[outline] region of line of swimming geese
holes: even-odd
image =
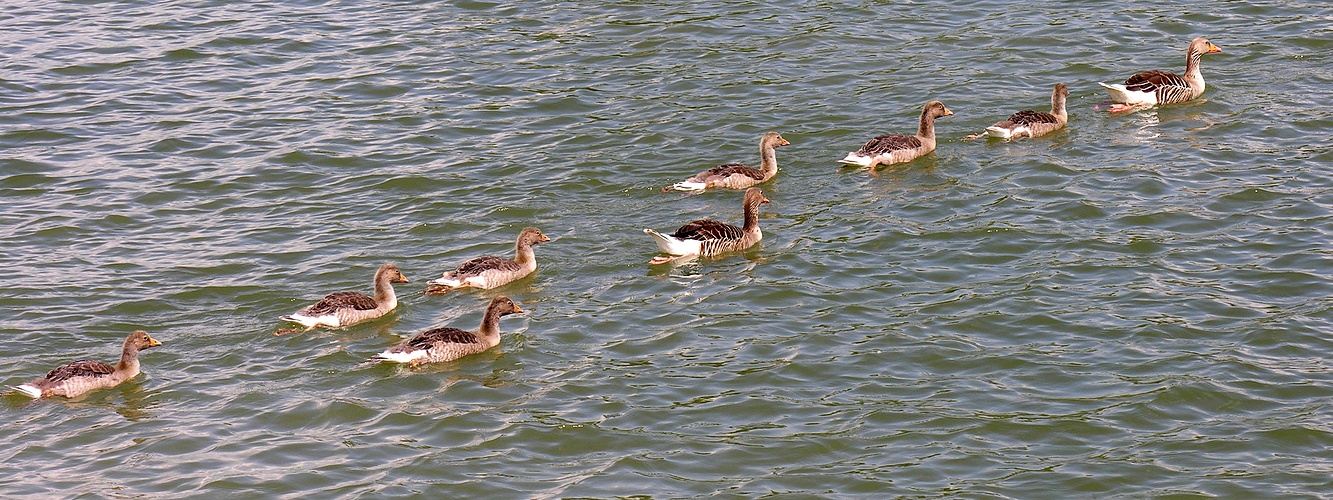
[[[758,205],[770,202],[755,185],[771,180],[777,172],[776,148],[791,144],[775,132],[768,132],[760,140],[761,168],[723,163],[663,190],[702,191],[710,188],[746,189],[743,198],[743,225],[739,227],[713,220],[693,220],[667,235],[645,228],[662,254],[648,262],[655,265],[747,249],[763,239],[758,224]],[[500,343],[499,318],[524,311],[508,297],[496,296],[487,307],[480,327],[473,331],[449,327],[432,328],[369,358],[373,361],[405,363],[412,367],[425,363],[449,361],[491,349]],[[40,378],[10,389],[33,398],[60,396],[71,398],[96,390],[113,387],[140,374],[138,351],[163,345],[144,331],[135,331],[126,338],[116,366],[85,359],[57,367]],[[1184,75],[1155,70],[1137,73],[1121,84],[1099,83],[1112,95],[1107,111],[1119,112],[1192,100],[1203,94],[1206,85],[1200,71],[1201,56],[1222,50],[1201,36],[1189,44]],[[387,262],[375,272],[373,297],[351,291],[329,294],[316,303],[280,319],[302,325],[304,329],[280,329],[273,335],[306,332],[318,327],[341,328],[382,317],[398,306],[393,284],[409,282],[396,265]],[[523,228],[516,242],[514,259],[487,256],[469,260],[428,284],[425,294],[441,294],[457,288],[494,288],[531,275],[537,267],[533,245],[551,240],[535,227]],[[892,134],[877,136],[839,162],[868,168],[910,161],[935,150],[934,119],[954,114],[942,102],[933,100],[924,105],[916,135]],[[1004,139],[1039,137],[1067,126],[1066,100],[1070,92],[1065,84],[1055,84],[1051,99],[1051,113],[1023,110],[963,140],[973,140],[984,135]]]

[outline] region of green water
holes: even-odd
[[[86,2],[15,3],[0,12],[0,309],[3,384],[17,385],[76,358],[111,360],[125,334],[143,328],[165,344],[142,354],[143,376],[72,401],[0,397],[8,422],[0,439],[0,497],[506,498],[626,497],[1321,498],[1333,491],[1330,261],[1333,214],[1332,10],[1324,4],[1190,2],[1169,7],[1104,2],[787,4],[380,2]],[[669,230],[698,217],[740,222],[740,192],[662,193],[660,188],[722,162],[758,163],[758,137],[772,129],[788,139],[759,217],[765,239],[752,251],[670,267],[646,265],[656,249],[642,228]],[[418,369],[362,362],[421,330],[442,325],[475,329],[487,300],[504,293],[529,313],[502,320],[503,344],[492,352]],[[1115,116],[1093,110],[1107,96],[1099,86],[1147,69],[1183,70],[1185,45],[1205,35],[1224,50],[1203,59],[1208,92],[1197,102]],[[384,261],[404,269],[399,308],[385,319],[340,330],[274,338],[280,317],[337,290],[370,291],[370,275]],[[495,290],[423,297],[424,283],[468,258],[507,253],[524,226],[537,226],[554,240],[537,247],[537,275]],[[941,99],[956,115],[939,120],[936,154],[869,174],[835,163],[872,136],[913,131],[922,104]],[[1010,143],[960,140],[1021,109],[1044,108],[1057,81],[1070,86],[1068,131]]]

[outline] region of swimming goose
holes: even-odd
[[[768,132],[760,140],[761,169],[757,169],[741,164],[733,163],[720,165],[669,187],[663,190],[701,191],[707,188],[718,187],[732,189],[744,189],[769,180],[777,173],[777,164],[775,148],[791,144],[776,132]]]
[[[527,227],[520,232],[515,245],[515,259],[509,259],[493,256],[484,256],[467,261],[454,270],[444,273],[443,277],[429,282],[425,294],[431,295],[445,293],[456,288],[469,287],[488,289],[500,286],[527,276],[536,270],[537,264],[532,245],[551,240],[535,227]]]
[[[713,220],[696,220],[683,225],[672,234],[664,235],[651,229],[644,229],[643,232],[653,237],[660,251],[671,255],[671,257],[659,256],[651,260],[650,264],[663,264],[674,260],[701,256],[708,257],[725,252],[744,249],[754,245],[762,239],[762,233],[758,225],[758,205],[769,202],[759,188],[748,188],[743,197],[744,217],[744,227],[738,227]]]
[[[152,338],[145,331],[135,331],[124,341],[119,362],[114,366],[91,360],[81,360],[58,367],[47,373],[43,378],[12,388],[22,394],[35,398],[58,396],[72,398],[94,390],[113,387],[140,374],[138,355],[140,350],[163,345],[159,341]]]
[[[1038,137],[1066,126],[1068,119],[1066,107],[1066,102],[1069,92],[1065,84],[1056,83],[1051,99],[1051,112],[1047,113],[1030,110],[1021,111],[1010,116],[1007,120],[999,122],[987,128],[985,133],[992,137],[1006,139],[1011,139],[1023,137]]]
[[[505,296],[498,296],[492,300],[487,308],[479,330],[474,332],[448,327],[429,329],[371,358],[372,361],[384,361],[407,363],[412,367],[425,363],[451,361],[468,355],[482,352],[494,347],[500,343],[499,320],[504,315],[524,312],[521,308]]]
[[[1177,103],[1193,100],[1205,92],[1205,82],[1200,70],[1201,57],[1205,54],[1218,53],[1222,50],[1203,37],[1193,39],[1187,50],[1187,61],[1184,76],[1158,70],[1146,71],[1133,75],[1122,84],[1113,84],[1099,83],[1109,91],[1113,104],[1108,110],[1112,112],[1127,111],[1138,107]]]
[[[930,101],[924,107],[921,115],[917,134],[913,136],[898,134],[883,135],[873,138],[857,151],[848,154],[840,163],[865,167],[873,169],[878,165],[884,165],[907,162],[929,153],[935,149],[936,143],[934,124],[934,119],[954,114],[939,101]]]
[[[290,315],[283,316],[279,319],[302,324],[306,329],[279,329],[274,335],[307,332],[317,327],[341,328],[357,323],[382,317],[395,308],[397,304],[397,300],[392,283],[405,283],[409,281],[394,264],[386,263],[377,270],[374,279],[374,298],[357,292],[347,291],[330,294],[318,302]]]

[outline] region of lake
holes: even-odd
[[[141,354],[144,374],[120,386],[70,400],[3,395],[2,497],[501,498],[940,498],[1326,498],[1333,489],[1333,293],[1333,107],[1333,7],[1316,2],[1132,4],[1103,2],[694,4],[673,2],[166,2],[41,1],[8,5],[0,15],[0,297],[4,384],[18,385],[77,358],[112,361],[128,332],[142,328],[165,344]],[[758,140],[768,130],[788,139],[759,215],[765,239],[751,250],[674,265],[649,266],[657,249],[642,228],[668,231],[697,218],[741,222],[740,191],[662,192],[661,188],[723,162],[758,164]],[[368,357],[432,326],[476,329],[488,300],[506,294],[528,312],[501,320],[502,345],[486,353],[419,368],[365,363]],[[394,262],[412,282],[395,286],[401,303],[388,317],[343,329],[275,337],[281,317],[338,290],[371,291],[371,275],[384,262]],[[1189,103],[1112,115],[1093,108],[1108,98],[1101,86],[1149,69],[1183,72],[1186,45],[1203,35],[1223,49],[1202,59],[1207,93]],[[497,289],[422,296],[427,281],[475,256],[512,255],[515,236],[530,225],[554,240],[538,246],[536,275]],[[836,163],[876,134],[914,132],[923,103],[935,98],[955,113],[937,121],[938,150],[922,159],[869,172]],[[1047,110],[1054,83],[1070,87],[1068,130],[1035,139],[962,141],[1021,109]]]

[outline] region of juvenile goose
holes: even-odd
[[[1205,54],[1218,53],[1222,50],[1203,37],[1193,39],[1187,49],[1187,60],[1184,76],[1158,70],[1146,71],[1133,75],[1122,84],[1114,84],[1098,83],[1108,90],[1114,104],[1107,109],[1112,112],[1126,111],[1142,106],[1178,103],[1195,99],[1205,92],[1205,82],[1200,70],[1201,57]]]
[[[422,332],[414,337],[372,357],[371,361],[384,361],[407,363],[413,368],[422,363],[451,361],[472,354],[483,352],[498,345],[500,341],[499,321],[503,315],[525,312],[506,296],[498,296],[492,300],[487,308],[479,330],[474,332],[448,327],[435,328]]]
[[[444,273],[443,277],[429,282],[425,294],[431,295],[445,293],[456,288],[469,287],[488,289],[500,286],[527,276],[536,270],[537,264],[532,245],[551,240],[535,227],[527,227],[520,232],[515,245],[515,259],[509,259],[493,256],[484,256],[467,261],[454,270]]]
[[[774,177],[778,170],[775,148],[791,144],[776,132],[768,132],[760,140],[761,169],[757,169],[742,164],[732,163],[720,165],[685,180],[663,190],[699,191],[716,187],[732,189],[744,189],[769,180]]]
[[[405,283],[409,281],[394,264],[386,263],[377,270],[374,279],[374,298],[357,292],[347,291],[329,294],[318,302],[290,315],[283,316],[279,319],[302,324],[306,329],[280,329],[273,334],[278,335],[307,332],[319,326],[339,328],[384,316],[396,307],[397,301],[392,283]]]
[[[152,338],[145,331],[135,331],[124,341],[119,362],[114,366],[91,360],[81,360],[58,367],[47,373],[43,378],[12,388],[25,395],[35,398],[58,396],[72,398],[94,390],[113,387],[140,374],[138,355],[140,350],[163,345],[159,341]]]
[[[1067,86],[1062,83],[1056,83],[1051,99],[1051,112],[1047,113],[1030,110],[1024,110],[1010,116],[1007,120],[999,122],[987,128],[985,133],[992,137],[1006,139],[1025,137],[1038,137],[1062,128],[1068,123],[1068,116],[1066,108],[1066,99],[1069,94]]]
[[[725,252],[744,249],[754,245],[762,239],[762,233],[758,225],[758,205],[769,202],[759,188],[748,188],[743,197],[744,217],[744,227],[738,227],[713,220],[695,220],[680,227],[673,234],[665,235],[651,229],[644,229],[643,232],[653,237],[660,251],[671,255],[671,257],[659,256],[652,259],[649,264],[663,264],[674,260],[701,256],[708,257]]]
[[[936,143],[934,124],[936,118],[953,115],[941,101],[930,101],[924,107],[921,115],[917,134],[913,136],[898,134],[883,135],[873,138],[857,151],[848,154],[840,163],[865,167],[873,169],[878,165],[884,165],[907,162],[929,153],[935,149]]]

